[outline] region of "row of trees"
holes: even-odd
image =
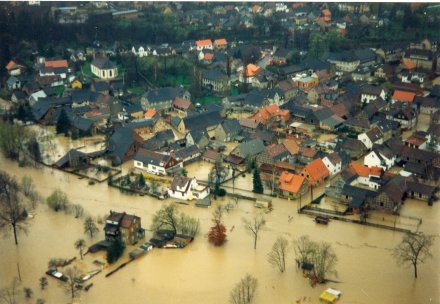
[[[36,138],[36,134],[27,128],[13,124],[0,121],[0,150],[5,157],[14,160],[20,160],[23,164],[31,159],[37,161],[41,160],[41,156],[38,143]]]
[[[179,211],[176,206],[172,205],[168,205],[163,207],[154,214],[152,219],[151,230],[155,232],[162,230],[171,230],[174,234],[181,234],[188,235],[193,237],[198,234],[200,228],[200,224],[199,220]]]

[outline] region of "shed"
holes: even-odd
[[[256,201],[254,206],[257,208],[271,208],[272,206],[272,201],[270,199],[262,198],[258,198]]]

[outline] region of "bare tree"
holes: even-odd
[[[258,237],[261,230],[265,225],[267,223],[262,215],[255,215],[251,220],[245,219],[243,217],[243,220],[244,226],[246,230],[254,239],[254,250],[256,250]]]
[[[63,285],[65,292],[70,295],[72,299],[73,299],[78,296],[80,291],[77,287],[77,285],[80,280],[80,270],[75,266],[71,267],[69,267],[65,269],[64,275],[66,276],[67,280]]]
[[[230,298],[230,303],[233,304],[249,304],[252,302],[257,286],[257,279],[252,276],[248,274],[234,287],[235,288],[231,291]]]
[[[415,232],[417,233],[408,232],[403,238],[401,242],[395,247],[393,251],[393,255],[396,259],[398,265],[408,264],[412,264],[414,271],[414,277],[417,278],[418,277],[417,268],[418,264],[424,263],[426,259],[432,257],[431,248],[434,242],[434,236],[430,235],[427,235],[422,232]]]
[[[176,234],[178,229],[178,224],[179,220],[178,211],[176,207],[172,205],[168,205],[163,207],[154,214],[153,219],[151,226],[151,229],[156,232],[157,231],[161,229],[169,229],[173,230],[174,234]]]
[[[8,286],[0,290],[0,302],[6,304],[14,304],[18,303],[16,299],[18,292],[19,282],[17,278],[14,278],[11,284]]]
[[[309,236],[302,236],[293,242],[296,259],[299,268],[303,263],[311,263],[311,259],[312,253],[316,250],[315,246],[316,244],[310,240]]]
[[[89,235],[92,240],[93,238],[99,231],[99,230],[94,220],[91,216],[90,216],[86,218],[84,222],[84,233]]]
[[[81,218],[84,214],[84,209],[81,205],[77,204],[72,204],[70,208],[75,218]]]
[[[41,290],[43,290],[48,286],[48,282],[46,276],[45,278],[44,276],[40,278],[39,281],[39,285]]]
[[[78,239],[74,244],[75,247],[78,251],[79,249],[81,260],[83,259],[83,250],[85,249],[86,245],[85,240],[81,239]]]
[[[282,274],[285,271],[286,267],[286,257],[289,250],[289,243],[287,239],[283,237],[278,237],[273,246],[271,251],[268,254],[268,262],[279,269]]]
[[[23,287],[23,292],[26,299],[28,299],[32,298],[33,294],[33,290],[31,288],[27,287],[25,287],[24,289]]]
[[[17,233],[19,229],[27,232],[26,225],[27,212],[19,196],[20,192],[20,188],[16,180],[7,173],[3,171],[0,171],[0,228],[7,229],[11,229],[14,236],[15,244],[18,245]]]
[[[223,166],[221,161],[217,161],[214,165],[209,173],[208,177],[208,181],[210,188],[214,191],[215,195],[219,191],[221,183],[225,180],[228,175],[228,168],[224,166]]]
[[[338,260],[336,255],[330,243],[322,242],[316,246],[317,250],[313,252],[312,257],[312,262],[314,266],[313,269],[313,273],[315,277],[319,283],[324,283],[329,275],[337,275],[335,268],[336,264]]]

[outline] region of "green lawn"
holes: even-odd
[[[88,77],[92,77],[94,76],[91,71],[91,63],[89,62],[85,62],[82,68],[82,72],[84,76]]]
[[[132,94],[137,95],[141,95],[145,93],[146,91],[144,87],[135,87],[133,88],[129,88],[128,91]]]
[[[65,88],[65,86],[64,85],[60,85],[62,86],[53,87],[53,89],[56,95],[60,95],[64,92]]]
[[[203,96],[195,101],[203,105],[205,104],[212,103],[221,103],[222,99],[222,98],[214,96]]]

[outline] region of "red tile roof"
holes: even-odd
[[[402,101],[412,103],[416,95],[415,93],[411,92],[396,90],[395,89],[393,96],[392,95],[392,100]]]
[[[404,67],[405,68],[409,70],[412,70],[416,68],[416,64],[411,60],[407,58],[403,58],[401,62]]]
[[[258,75],[262,70],[262,68],[253,64],[248,64],[245,69],[244,74],[245,77],[250,77]]]
[[[200,40],[196,41],[196,46],[207,46],[212,45],[212,43],[211,39],[207,39],[203,40]]]
[[[178,107],[179,108],[183,109],[187,109],[191,106],[191,102],[187,100],[182,98],[176,97],[173,102],[173,105]]]
[[[283,144],[285,144],[284,145],[291,155],[296,155],[299,151],[299,146],[295,140],[290,139],[286,139]]]
[[[207,60],[213,60],[214,58],[214,53],[205,53],[204,55],[204,59]]]
[[[8,64],[7,63],[6,68],[8,71],[18,67],[22,67],[23,66],[19,64],[13,60],[10,60]]]
[[[291,193],[298,193],[300,190],[302,185],[304,184],[305,178],[302,176],[290,173],[286,171],[283,171],[279,178],[279,189],[282,190],[287,191]]]
[[[256,113],[252,116],[250,118],[257,120],[263,124],[266,125],[269,119],[273,117],[279,117],[283,120],[286,121],[289,119],[290,115],[289,110],[281,110],[278,105],[274,104],[261,109]]]
[[[68,67],[68,63],[67,60],[53,60],[49,61],[45,61],[44,66],[47,68],[66,68]]]
[[[329,171],[322,160],[323,159],[318,158],[309,163],[307,166],[305,166],[304,170],[306,170],[310,176],[311,180],[317,181],[322,178],[324,178],[329,175]]]
[[[376,176],[380,177],[381,176],[383,172],[382,173],[382,169],[383,168],[374,166],[370,168],[370,175]]]
[[[357,175],[361,176],[362,177],[368,177],[370,173],[370,168],[366,166],[353,162],[351,162],[349,166],[351,168],[353,168]]]
[[[227,40],[223,38],[224,39],[216,39],[214,42],[215,45],[219,46],[223,46],[227,45]]]
[[[148,109],[146,113],[145,112],[144,117],[149,118],[151,118],[155,116],[157,112],[156,111],[155,109]]]

